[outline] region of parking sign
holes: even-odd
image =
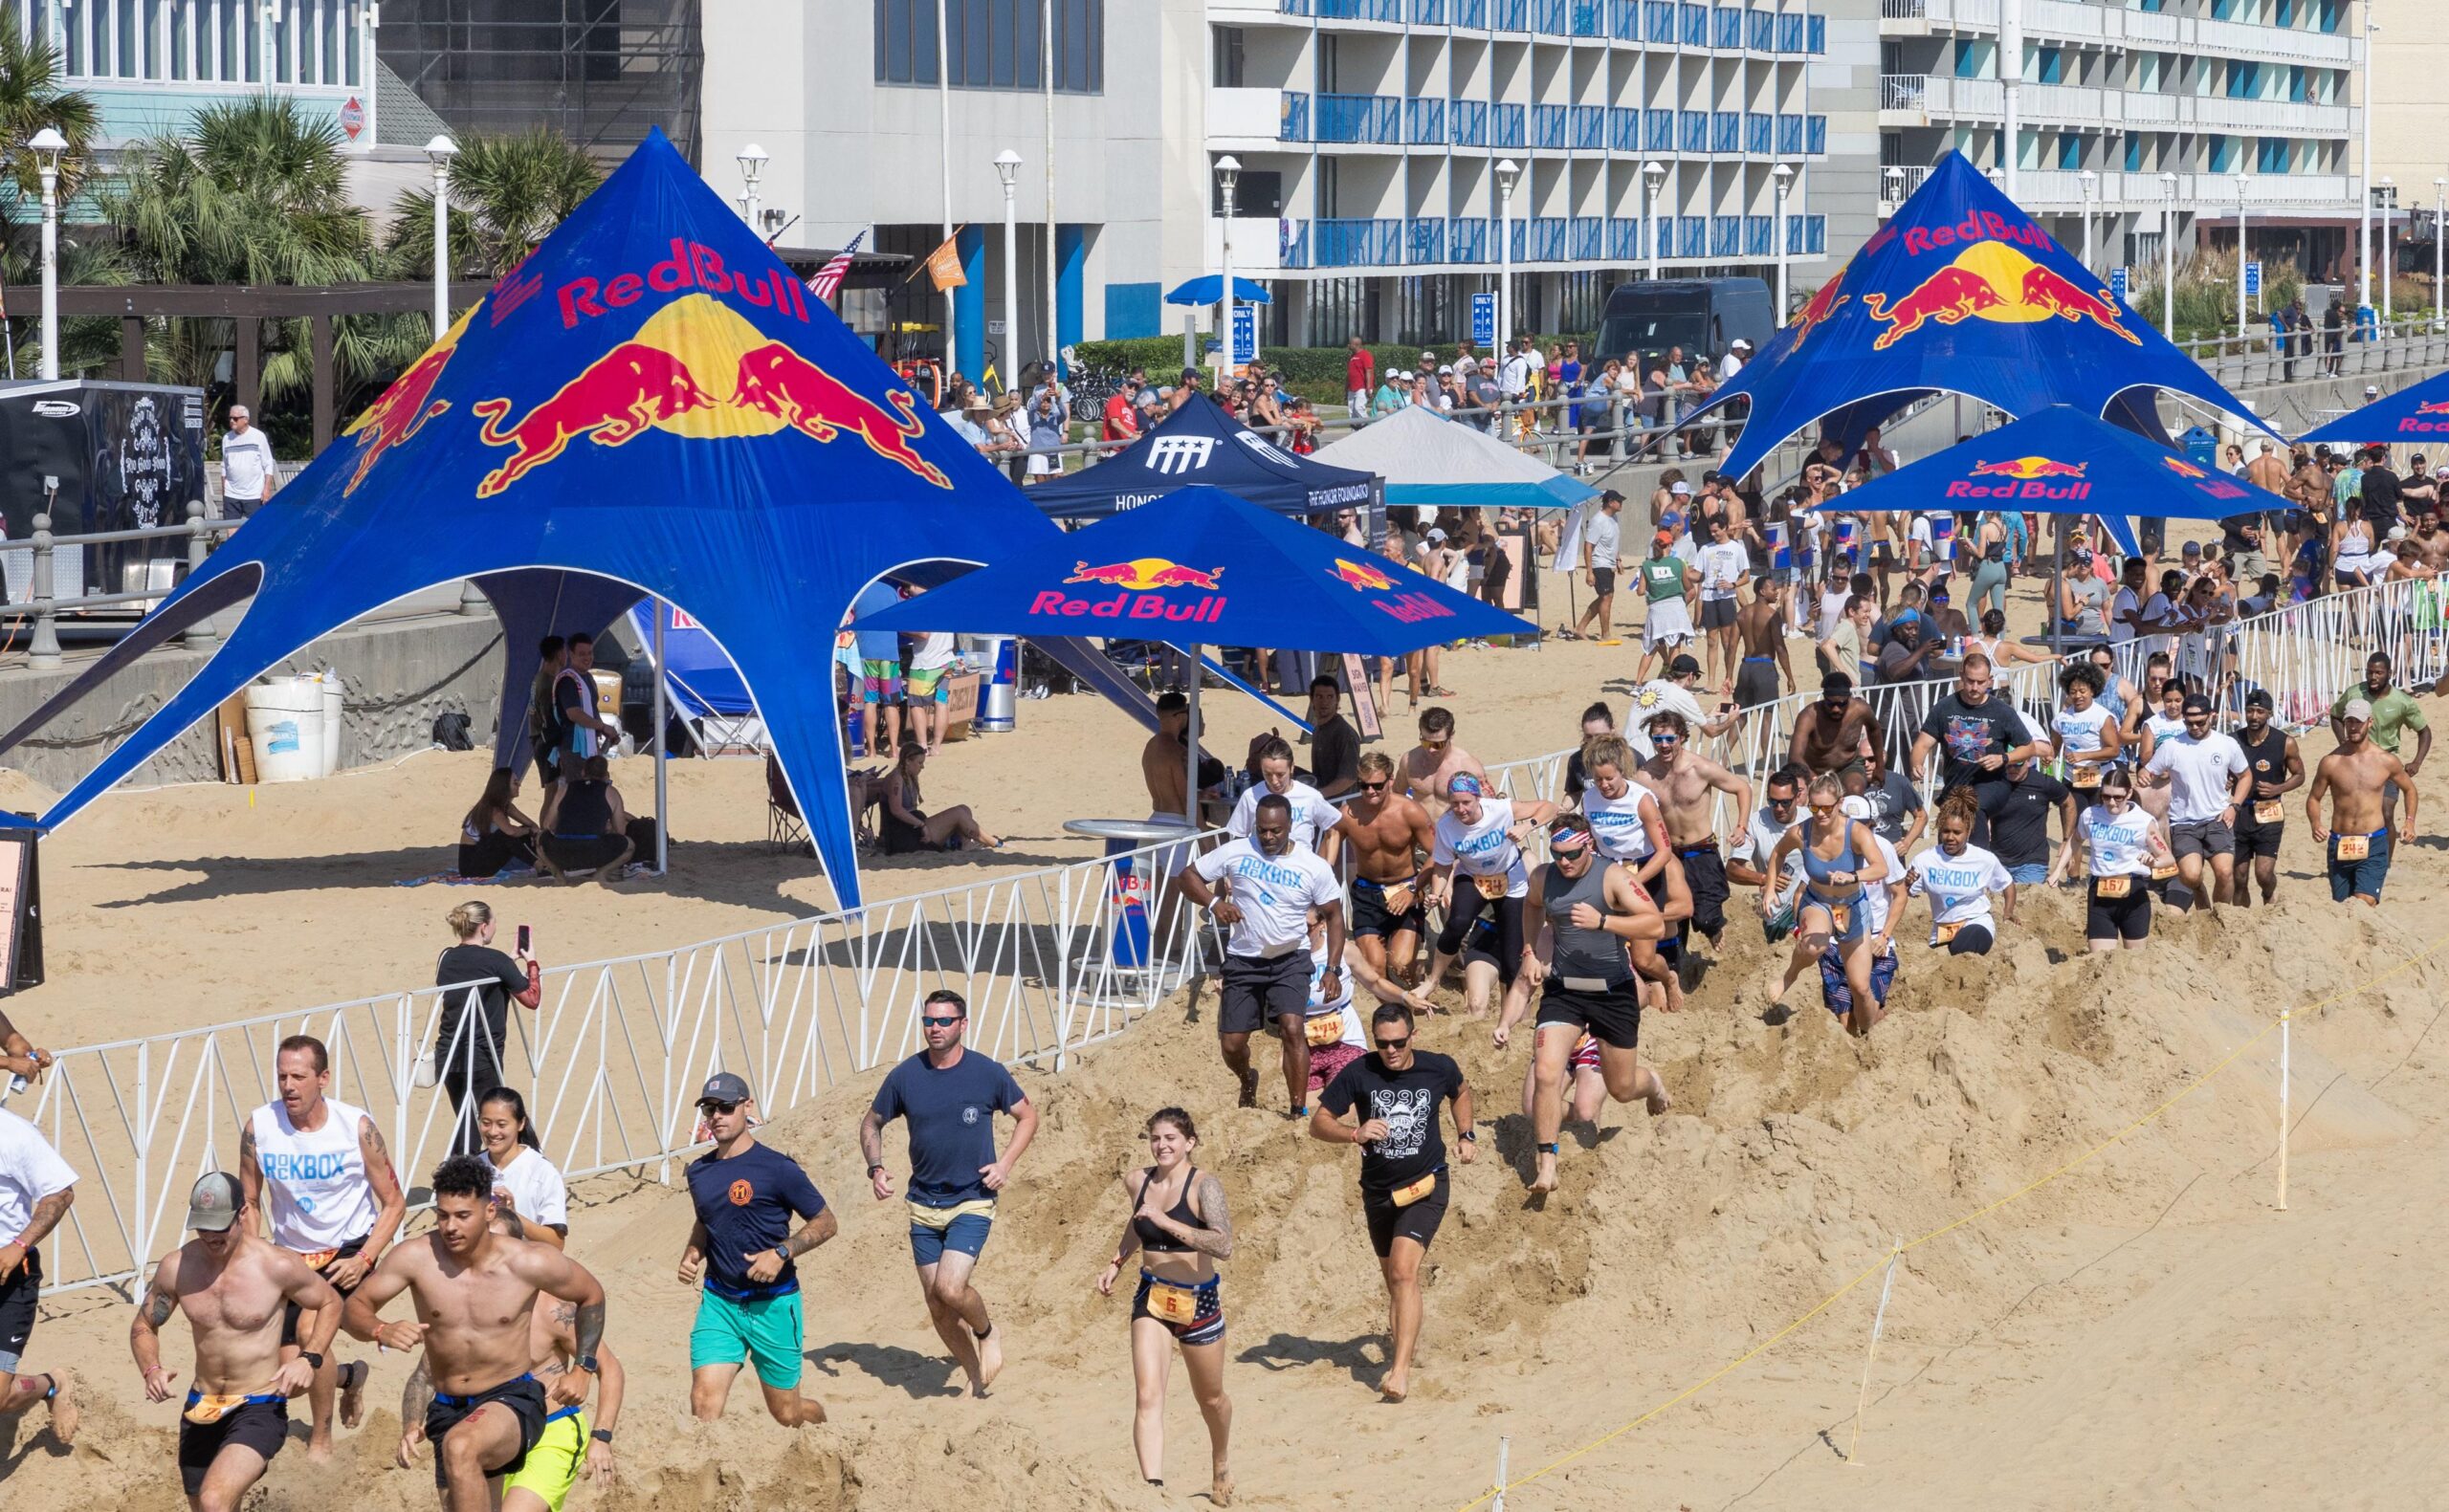
[[[1232,312],[1232,364],[1238,368],[1256,361],[1255,306],[1237,303]]]
[[[1484,347],[1492,347],[1496,339],[1496,295],[1490,291],[1471,295],[1471,339],[1475,343]]]
[[[2258,260],[2247,262],[2244,266],[2244,291],[2247,296],[2258,299],[2261,296],[2262,278],[2262,263]]]
[[[2111,294],[2121,302],[2129,301],[2130,294],[2129,276],[2128,269],[2121,266],[2111,270],[2109,281]]]

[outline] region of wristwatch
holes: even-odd
[[[867,1173],[871,1177],[876,1173],[888,1169],[883,1163],[873,1163],[867,1168]]]
[[[310,1350],[300,1350],[300,1358],[314,1370],[320,1370],[324,1363],[324,1357],[320,1352]]]
[[[1459,1133],[1458,1138],[1464,1142],[1476,1143],[1476,1132],[1472,1130],[1467,1130]]]
[[[612,1441],[613,1435],[611,1430],[601,1428],[592,1429],[589,1436],[594,1441],[603,1443],[608,1446]]]
[[[600,1374],[596,1356],[591,1353],[579,1357],[576,1363],[578,1369],[591,1375]]]

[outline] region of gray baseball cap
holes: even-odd
[[[200,1178],[192,1187],[185,1226],[188,1229],[205,1232],[226,1232],[235,1223],[243,1199],[241,1185],[235,1174],[225,1172],[212,1172]]]
[[[698,1098],[699,1103],[714,1102],[734,1105],[750,1101],[752,1097],[750,1087],[744,1078],[733,1072],[719,1072],[706,1080]]]

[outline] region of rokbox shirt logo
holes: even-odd
[[[1978,239],[1900,296],[1872,292],[1863,297],[1867,314],[1887,328],[1873,341],[1873,350],[1884,350],[1931,323],[1953,326],[1970,318],[2021,324],[2056,317],[2071,321],[2088,320],[2138,346],[2141,339],[2124,324],[2121,311],[2107,288],[2089,292],[2002,240]],[[1929,233],[1917,227],[1905,235],[1908,252],[1953,244],[1966,228],[1941,228]]]
[[[854,435],[872,451],[938,487],[950,488],[949,479],[913,445],[925,431],[911,392],[894,388],[884,395],[891,408],[871,401],[782,342],[767,339],[738,313],[699,292],[680,297],[649,318],[632,339],[619,343],[515,422],[503,423],[515,406],[508,397],[480,401],[471,407],[484,423],[479,438],[488,446],[511,448],[511,454],[478,483],[477,496],[493,497],[584,437],[600,446],[622,446],[651,429],[694,439],[741,438],[794,430],[823,444]]]
[[[1028,612],[1033,615],[1158,620],[1180,623],[1209,623],[1221,615],[1225,601],[1220,587],[1224,567],[1198,569],[1161,558],[1143,558],[1104,564],[1076,561],[1074,572],[1063,581],[1067,584],[1089,584],[1125,590],[1116,596],[1097,598],[1069,594],[1058,588],[1042,591],[1032,601]],[[1194,601],[1171,597],[1184,590],[1196,590],[1200,596]]]

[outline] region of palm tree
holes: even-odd
[[[122,234],[130,266],[146,282],[205,284],[333,284],[379,277],[384,261],[368,215],[347,198],[338,126],[304,117],[290,99],[252,97],[198,111],[184,133],[148,139],[125,149],[118,181],[103,196],[104,210]],[[427,340],[422,318],[366,316],[335,320],[336,387],[345,412],[367,383],[411,361]],[[233,343],[231,321],[176,318],[164,322],[165,340],[154,344],[153,374],[165,381],[210,385],[220,354]],[[266,341],[262,383],[268,399],[303,392],[310,383],[309,322],[295,318],[277,323]]]
[[[508,272],[568,215],[601,181],[600,171],[591,158],[557,131],[541,126],[518,135],[474,135],[465,141],[450,170],[451,266],[454,276],[494,279]],[[432,194],[421,188],[403,195],[389,235],[389,249],[398,276],[430,276],[432,265]]]

